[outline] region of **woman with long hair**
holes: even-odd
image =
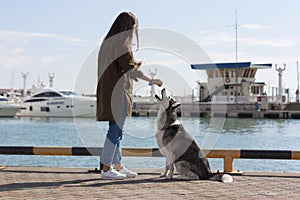
[[[133,80],[137,81],[141,79],[160,86],[162,85],[162,81],[159,79],[152,79],[143,74],[143,72],[139,69],[143,62],[137,62],[134,58],[132,50],[132,43],[134,32],[137,40],[137,50],[139,46],[138,29],[138,22],[135,16],[130,12],[122,12],[115,20],[101,45],[98,56],[98,74],[97,97],[97,114],[96,112],[97,121],[108,121],[109,126],[100,160],[101,172],[102,179],[122,179],[126,177],[131,178],[135,177],[137,173],[130,171],[121,164],[122,155],[121,154],[121,143],[123,132],[124,123],[127,116],[131,116],[132,110],[132,100]]]

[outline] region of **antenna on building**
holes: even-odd
[[[235,93],[235,97],[236,109],[237,107],[238,102],[237,98],[238,88],[237,90],[238,86],[238,72],[237,74],[238,70],[237,71],[238,63],[238,29],[240,25],[238,23],[237,10],[235,10],[235,24],[229,26],[232,27],[235,29],[235,83],[236,81],[235,89],[236,89]]]
[[[237,10],[235,10],[235,16],[236,22],[234,26],[235,28],[235,47],[236,53],[235,51],[236,55],[236,62],[238,62],[238,30],[239,26],[237,20]]]
[[[238,22],[237,10],[235,10],[235,24],[229,25],[229,27],[233,27],[235,30],[235,61],[238,62],[238,28],[240,27],[240,23],[239,25]]]

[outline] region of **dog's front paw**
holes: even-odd
[[[166,176],[166,179],[173,179],[173,175],[169,174]]]
[[[165,177],[169,175],[170,173],[170,169],[169,171],[168,169],[163,172],[165,173],[162,173],[161,172],[160,177]]]

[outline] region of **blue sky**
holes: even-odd
[[[0,88],[22,88],[21,72],[29,72],[28,87],[40,80],[48,84],[48,72],[55,72],[55,87],[73,89],[83,64],[89,56],[97,47],[104,36],[107,32],[116,16],[123,11],[132,11],[139,20],[139,28],[157,28],[169,30],[179,33],[191,39],[201,46],[214,62],[233,62],[235,58],[235,33],[233,28],[229,26],[235,23],[235,10],[237,10],[239,27],[238,32],[238,55],[239,61],[250,61],[254,63],[276,63],[280,66],[287,63],[287,69],[284,73],[284,85],[294,93],[297,86],[296,61],[300,59],[300,30],[299,26],[300,18],[299,10],[300,6],[300,1],[295,0],[279,1],[256,0],[248,1],[218,0],[206,1],[202,0],[196,1],[160,1],[156,0],[148,1],[117,1],[112,2],[95,0],[28,0],[24,1],[18,0],[0,0]],[[143,51],[138,53],[149,63],[166,66],[170,69],[177,70],[176,66],[182,65],[178,72],[181,76],[186,72],[188,78],[188,64],[181,59],[161,52],[153,52]],[[277,74],[273,67],[269,70],[262,70],[258,72],[257,81],[265,81],[269,87],[277,86]],[[158,76],[167,79],[158,70]],[[156,68],[151,65],[146,70]],[[191,77],[190,82],[196,82]]]

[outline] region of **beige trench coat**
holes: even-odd
[[[115,48],[110,51],[99,51],[98,60],[98,72],[97,97],[97,108],[96,117],[97,121],[117,121],[120,117],[120,111],[126,109],[126,116],[131,116],[132,110],[132,102],[133,80],[137,80],[137,78],[141,78],[143,76],[143,72],[138,69],[132,55],[124,47],[120,52],[120,49],[115,50]],[[107,50],[112,48],[103,48]],[[120,56],[117,54],[122,54]]]

